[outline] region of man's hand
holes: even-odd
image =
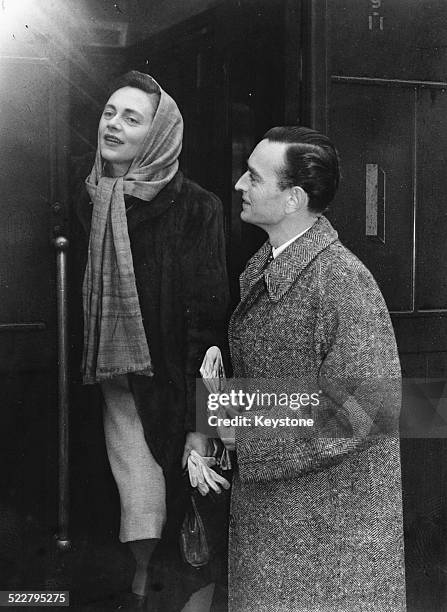
[[[220,349],[216,346],[211,346],[207,351],[204,357],[200,370],[201,375],[208,392],[215,393],[222,391],[222,383],[225,376],[222,357]]]
[[[223,376],[223,364],[222,357],[220,349],[216,346],[212,346],[208,348],[208,349],[204,357],[200,370],[201,375],[205,378],[217,378]]]
[[[182,466],[183,470],[186,467],[189,454],[190,454],[191,450],[195,450],[201,457],[209,456],[212,454],[211,447],[208,437],[206,435],[199,432],[189,432],[186,436],[184,451],[182,459]]]

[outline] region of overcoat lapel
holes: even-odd
[[[264,269],[270,253],[270,244],[267,240],[256,253],[252,257],[248,262],[245,269],[240,276],[240,285],[241,301],[246,299],[250,290],[263,276]]]
[[[268,240],[249,261],[240,278],[241,300],[235,311],[234,315],[240,316],[242,312],[248,310],[262,292],[265,286],[271,301],[276,302],[283,297],[307,267],[321,252],[338,239],[338,235],[326,217],[321,216],[308,231],[294,242],[278,257],[265,267],[270,251],[270,245]]]

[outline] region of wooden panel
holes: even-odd
[[[334,83],[331,89],[331,101],[329,134],[337,146],[341,157],[342,181],[336,200],[330,210],[329,217],[333,220],[342,240],[369,268],[378,282],[390,309],[398,311],[413,309],[413,210],[414,200],[413,177],[414,109],[415,93],[410,89],[390,89],[384,87]],[[377,165],[379,175],[385,177],[380,182],[377,197],[382,197],[382,204],[385,208],[385,227],[378,228],[385,238],[383,242],[366,235],[367,205],[367,167],[372,164]],[[379,193],[385,187],[384,196]]]

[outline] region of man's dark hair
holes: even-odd
[[[109,96],[117,90],[127,86],[137,88],[149,94],[160,96],[160,92],[158,86],[150,76],[144,73],[134,70],[132,70],[120,76],[113,80],[108,90]]]
[[[338,155],[334,146],[326,136],[310,128],[297,126],[283,126],[273,128],[266,132],[263,138],[273,142],[284,143],[288,145],[284,156],[285,162],[284,167],[278,170],[278,185],[281,190],[295,186],[300,186],[307,194],[309,198],[309,210],[316,213],[324,212],[334,197],[339,183],[340,176]]]

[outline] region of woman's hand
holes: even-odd
[[[211,448],[210,444],[209,439],[205,434],[198,432],[188,432],[186,438],[185,445],[182,460],[182,466],[183,470],[186,467],[188,458],[192,450],[196,451],[201,457],[211,456]]]

